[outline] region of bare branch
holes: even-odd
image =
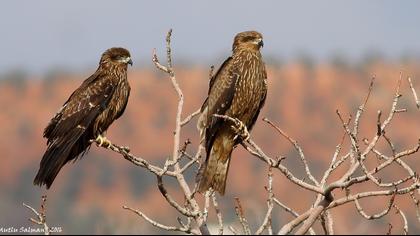
[[[236,197],[235,200],[236,205],[235,208],[235,212],[238,218],[240,223],[241,223],[244,233],[244,234],[249,235],[251,235],[251,231],[250,230],[249,225],[244,215],[244,213],[243,208],[239,199],[239,198]]]
[[[296,227],[306,220],[310,215],[312,211],[312,209],[309,210],[295,218],[295,219],[291,221],[282,227],[278,233],[278,234],[283,235],[288,234]]]
[[[272,167],[278,169],[290,180],[294,183],[306,189],[319,193],[323,193],[318,187],[307,183],[295,177],[287,168],[280,164],[281,160],[282,159],[276,160],[275,160],[267,156],[258,145],[256,145],[250,138],[245,142],[240,143],[246,148],[246,150],[249,152],[253,155],[257,157],[268,164]],[[217,115],[217,114],[213,116],[224,119],[233,123],[238,127],[243,125],[244,124],[240,124],[240,121],[231,117],[224,115]]]
[[[133,164],[144,168],[156,175],[163,175],[164,172],[165,174],[166,175],[175,177],[175,173],[169,171],[165,171],[164,169],[157,166],[151,164],[143,158],[135,156],[134,155],[130,153],[130,148],[126,147],[119,146],[115,144],[111,144],[107,147],[103,147],[103,148],[111,150],[122,155],[125,159],[129,161]]]
[[[304,235],[312,226],[316,220],[322,213],[327,206],[329,205],[330,201],[328,198],[326,198],[320,202],[316,207],[311,210],[310,214],[301,227],[296,231],[296,235]]]
[[[274,203],[275,203],[282,208],[287,212],[294,216],[295,217],[300,217],[300,215],[295,211],[289,207],[279,201],[278,199],[274,198],[273,199]],[[315,233],[313,229],[311,227],[309,231],[311,235],[315,235]],[[291,228],[289,232],[293,230],[294,229],[292,229]],[[306,219],[306,218],[302,220],[302,221]]]
[[[326,211],[327,221],[327,230],[328,234],[333,235],[334,235],[334,221],[332,215],[333,214],[329,211]]]
[[[352,195],[347,196],[333,201],[334,202],[331,202],[327,208],[328,209],[329,209],[357,200],[370,197],[381,196],[387,196],[396,194],[397,195],[401,195],[410,193],[420,188],[420,183],[416,183],[406,188],[400,189],[389,190],[375,191],[371,191],[359,193]]]
[[[268,185],[266,188],[268,195],[267,205],[268,207],[267,212],[262,224],[258,229],[255,234],[258,235],[259,235],[267,228],[268,228],[271,221],[272,212],[274,207],[274,199],[273,201],[274,195],[272,187],[273,178],[272,175],[272,167],[269,167],[268,174]]]
[[[205,200],[203,212],[203,218],[204,222],[207,222],[208,216],[208,212],[210,205],[210,199],[211,191],[207,191],[205,194],[204,198]]]
[[[33,223],[38,225],[43,226],[43,230],[45,235],[50,235],[50,229],[46,221],[46,204],[47,196],[45,195],[41,197],[41,206],[39,211],[36,210],[32,207],[24,203],[22,205],[29,209],[36,215],[37,219],[37,220],[33,218],[28,219]]]
[[[410,77],[407,77],[407,79],[409,83],[411,90],[413,94],[414,99],[416,103],[417,108],[420,109],[420,100],[418,98],[417,94],[415,90],[412,82]]]
[[[415,197],[413,191],[412,193],[411,191],[410,196],[412,199],[416,209],[416,214],[418,222],[420,223],[420,205],[419,200]]]
[[[323,194],[323,191],[318,187],[307,183],[302,180],[297,178],[284,166],[281,163],[282,158],[275,160],[267,156],[258,145],[257,145],[250,139],[246,142],[241,144],[246,148],[246,150],[249,152],[253,155],[257,157],[268,164],[272,167],[279,170],[283,175],[293,183],[305,189],[318,193]]]
[[[391,235],[392,233],[392,227],[393,229],[392,223],[391,225],[389,222],[388,227],[387,235]]]
[[[199,109],[195,111],[184,119],[181,123],[181,127],[185,126],[187,124],[195,117],[200,114],[201,114],[201,109]]]
[[[215,192],[214,192],[210,195],[212,196],[212,200],[214,208],[216,213],[216,218],[217,216],[219,226],[218,233],[219,235],[223,235],[224,228],[223,224],[223,220],[221,212],[219,208]]]
[[[268,235],[273,235],[273,234],[272,220],[270,217],[267,229],[268,231]]]
[[[395,195],[393,195],[390,200],[388,206],[385,210],[380,213],[373,215],[369,215],[365,213],[362,207],[357,199],[354,200],[357,209],[360,214],[361,215],[365,218],[369,220],[382,218],[383,216],[387,215],[390,210],[392,207],[394,203],[395,197]]]
[[[198,232],[194,232],[192,231],[188,228],[179,228],[179,227],[163,225],[163,224],[156,222],[158,221],[153,220],[148,217],[143,213],[142,212],[126,206],[123,206],[123,209],[128,210],[136,214],[145,220],[152,225],[158,228],[168,231],[175,231],[188,233],[199,234]]]
[[[298,143],[297,142],[297,141],[290,137],[288,134],[281,130],[281,129],[268,119],[267,118],[263,118],[263,122],[264,121],[270,125],[276,130],[277,130],[279,134],[286,138],[294,147],[298,153],[301,161],[304,166],[306,173],[308,177],[315,185],[319,186],[319,184],[318,182],[312,174],[310,170],[307,162],[302,149]]]
[[[322,228],[324,232],[324,235],[329,235],[328,231],[327,226],[325,215],[326,214],[321,214],[320,216],[320,220]]]
[[[373,89],[374,82],[376,78],[376,76],[373,76],[370,83],[369,87],[368,92],[364,101],[358,109],[354,123],[353,133],[352,131],[353,136],[357,136],[359,131],[359,129],[360,119],[364,111],[366,105],[370,97],[371,93]]]
[[[403,229],[404,235],[407,235],[408,233],[408,222],[406,217],[403,211],[398,208],[398,206],[396,206],[395,204],[393,205],[397,212],[401,217],[403,222]]]
[[[197,212],[192,212],[180,206],[169,194],[163,185],[163,180],[162,176],[157,176],[158,186],[159,190],[165,198],[169,204],[173,207],[183,215],[190,217],[195,217],[199,215],[199,213]]]
[[[327,180],[330,175],[340,164],[345,161],[346,158],[345,157],[340,159],[339,161],[336,161],[339,154],[341,150],[342,145],[344,141],[345,135],[345,133],[344,133],[339,144],[336,147],[336,149],[330,164],[328,169],[326,170],[324,175],[319,185],[322,186],[324,186]],[[345,155],[348,156],[350,155]],[[341,161],[341,163],[339,162]]]

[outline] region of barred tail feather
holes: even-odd
[[[226,137],[220,139],[216,140],[207,158],[207,162],[202,176],[201,177],[199,187],[199,192],[203,193],[209,189],[210,187],[214,190],[218,192],[222,195],[224,195],[226,186],[226,182],[229,168],[231,154],[233,149],[233,143],[231,142],[226,143],[221,140],[228,138]]]

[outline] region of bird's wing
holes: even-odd
[[[52,142],[56,138],[65,136],[66,134],[74,129],[78,129],[82,130],[86,129],[89,125],[107,106],[114,92],[116,85],[112,83],[112,80],[98,70],[97,72],[83,82],[83,84],[76,90],[72,94],[60,110],[51,121],[44,131],[44,137],[48,138],[48,142]]]
[[[254,125],[255,124],[260,112],[263,107],[265,103],[267,92],[266,90],[265,90],[260,99],[257,111],[256,112],[252,118],[248,128],[248,130],[251,130]]]
[[[227,68],[225,68],[229,63],[231,61],[232,57],[228,57],[219,68],[214,75],[210,78],[209,85],[208,95],[210,95],[212,87],[213,87],[214,81],[215,81],[217,76],[221,74],[221,71],[225,70]],[[208,100],[208,96],[201,107],[201,111],[205,111],[204,110],[207,106]]]
[[[215,79],[218,75],[223,73],[224,69],[225,71],[227,66],[230,62],[231,64],[232,57],[228,57],[219,68],[216,72],[211,78],[209,84],[209,92],[208,92],[210,95],[211,89],[213,86]]]
[[[235,85],[238,80],[239,75],[233,66],[233,62],[231,58],[228,58],[223,64],[222,66],[215,75],[210,83],[211,87],[209,91],[209,94],[207,102],[207,120],[208,122],[205,135],[206,135],[206,148],[208,151],[210,150],[215,137],[220,127],[224,122],[224,120],[217,118],[213,116],[215,114],[224,115],[231,105],[234,97],[235,91]]]
[[[121,103],[121,108],[120,108],[118,113],[116,114],[115,119],[117,119],[122,116],[126,108],[128,103],[128,99],[130,95],[130,90],[131,90],[130,86],[127,81],[126,83],[122,83],[118,86],[123,86],[124,90],[124,91],[126,94],[126,99],[121,99],[116,103]]]
[[[255,124],[260,112],[264,105],[266,100],[267,92],[267,88],[266,81],[264,81],[264,85],[262,88],[262,93],[258,104],[258,108],[256,111],[256,112],[252,118],[248,128],[248,130],[251,130],[254,125]],[[262,72],[265,79],[266,77],[267,79],[267,73],[266,75],[265,67]]]
[[[39,171],[33,183],[39,185],[46,184],[48,189],[49,188],[60,170],[68,161],[75,159],[90,146],[89,140],[93,138],[92,128],[92,124],[98,116],[108,105],[115,90],[115,86],[112,82],[112,78],[98,70],[98,71],[82,83],[80,87],[75,90],[60,110],[50,122],[44,131],[44,137],[48,138],[48,147],[42,158]]]

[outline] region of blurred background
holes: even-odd
[[[95,71],[102,52],[111,47],[121,46],[131,50],[134,66],[128,70],[132,91],[125,115],[114,123],[106,136],[117,144],[129,146],[134,153],[156,164],[162,163],[171,154],[176,105],[176,96],[167,77],[155,69],[151,61],[152,48],[156,48],[163,61],[165,54],[165,36],[168,29],[173,28],[172,45],[176,76],[185,95],[185,115],[198,109],[206,96],[208,85],[208,70],[211,65],[219,66],[229,55],[234,34],[246,30],[257,30],[263,34],[265,45],[262,52],[268,68],[269,92],[266,104],[259,116],[271,119],[301,144],[315,174],[319,179],[327,167],[342,134],[341,125],[335,113],[336,108],[346,115],[353,114],[365,97],[371,77],[376,74],[377,80],[361,126],[361,137],[372,137],[376,131],[376,110],[388,111],[392,102],[393,90],[401,72],[404,78],[411,76],[418,92],[420,92],[420,1],[207,1],[81,1],[1,1],[0,8],[0,152],[0,228],[29,226],[30,212],[22,206],[23,202],[38,208],[41,194],[48,193],[47,214],[49,226],[60,226],[67,234],[163,233],[120,207],[126,205],[140,209],[154,219],[161,219],[163,223],[176,224],[176,213],[163,199],[157,189],[154,176],[124,160],[116,154],[93,146],[82,160],[64,167],[49,191],[31,185],[47,143],[42,137],[43,129],[72,92],[81,82]],[[234,152],[227,187],[227,195],[219,202],[227,222],[234,222],[233,197],[240,197],[253,227],[263,219],[266,208],[266,167],[239,147]],[[389,128],[388,133],[394,140],[398,151],[414,147],[420,134],[419,115],[407,83],[404,79],[400,107],[409,109],[407,113],[399,114]],[[393,233],[402,233],[400,217],[392,212],[382,219],[368,222],[359,216],[352,203],[332,212],[336,220],[336,233],[387,233],[389,221],[394,225]],[[285,163],[295,175],[303,177],[303,170],[292,147],[259,119],[252,133],[253,138],[269,155],[287,155]],[[308,208],[314,199],[308,192],[294,188],[282,175],[275,175],[275,196],[300,212]],[[397,198],[409,219],[410,233],[420,233],[420,227],[415,215],[414,205],[406,197]],[[194,120],[182,131],[183,140],[190,138],[192,142],[191,151],[196,150],[198,138]],[[361,202],[371,214],[382,211],[387,205],[385,199],[367,200]],[[291,219],[285,212],[275,210],[273,220],[274,226],[278,227]],[[383,179],[390,181],[406,174],[397,168],[384,173]],[[417,172],[420,165],[418,153],[407,161]],[[167,186],[171,193],[179,197],[175,183],[168,181]],[[384,152],[389,154],[385,144],[381,143]],[[216,223],[212,211],[209,216]]]

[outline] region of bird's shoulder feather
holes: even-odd
[[[49,123],[44,132],[44,137],[51,139],[57,136],[61,136],[73,129],[77,127],[84,129],[86,129],[86,123],[90,123],[96,116],[106,108],[115,89],[115,85],[110,75],[103,73],[99,70],[84,81],[80,87],[75,90],[64,104],[60,110]],[[89,116],[90,120],[84,120]]]

